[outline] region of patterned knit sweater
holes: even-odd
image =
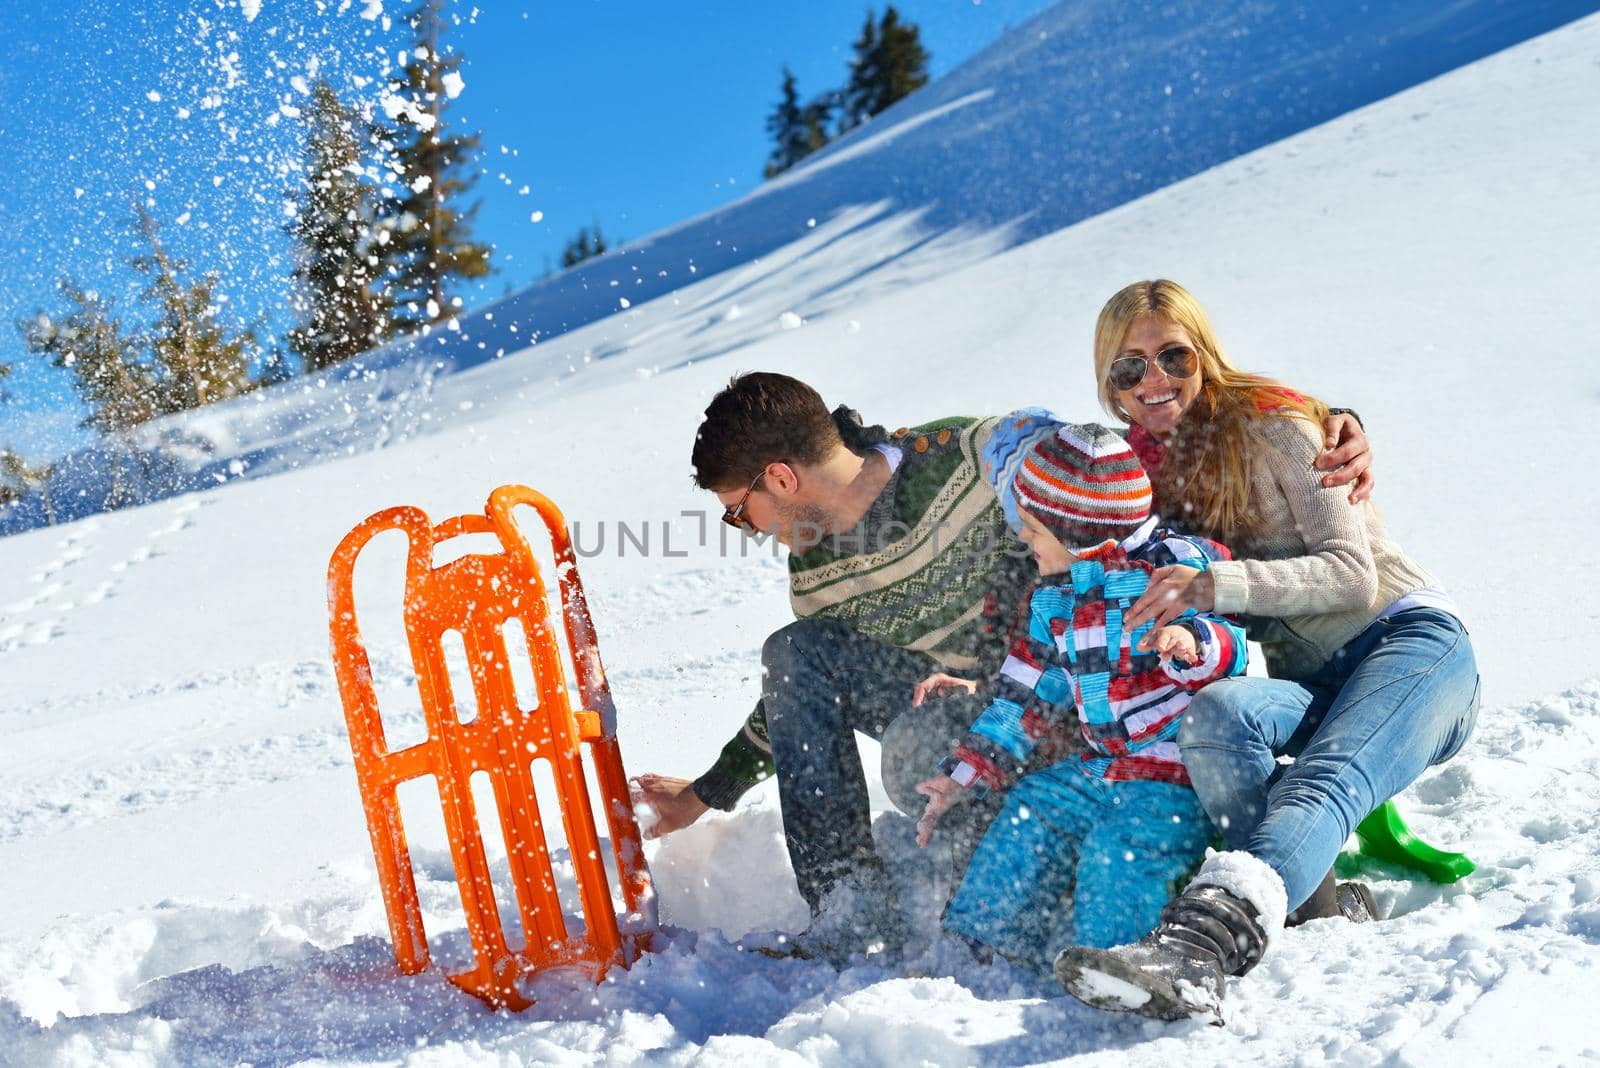
[[[1211,682],[1245,672],[1247,647],[1243,629],[1225,618],[1188,612],[1179,621],[1194,633],[1199,654],[1196,663],[1162,662],[1158,655],[1135,648],[1154,626],[1152,620],[1129,632],[1122,624],[1125,611],[1144,593],[1153,569],[1178,563],[1204,570],[1227,560],[1227,550],[1213,542],[1157,529],[1154,517],[1120,545],[1109,544],[1074,561],[1067,575],[1045,580],[1031,593],[1029,632],[1018,637],[1000,671],[994,697],[944,768],[961,785],[1008,789],[1045,735],[1075,718],[1086,749],[1078,763],[1085,775],[1117,781],[1150,780],[1190,785],[1175,738],[1192,692]]]
[[[980,452],[997,419],[950,418],[886,435],[878,428],[864,428],[846,408],[834,413],[847,444],[859,452],[885,442],[902,449],[902,460],[860,523],[809,550],[789,555],[790,595],[796,618],[840,620],[866,636],[895,647],[922,652],[948,670],[991,676],[1005,654],[1010,623],[1032,580],[1032,563],[1010,530],[981,469]],[[764,709],[759,702],[739,733],[725,746],[715,765],[694,783],[694,792],[710,806],[729,810],[745,791],[773,772]]]
[[[1389,537],[1381,517],[1371,502],[1355,507],[1348,502],[1348,488],[1324,488],[1313,464],[1323,445],[1321,429],[1301,417],[1270,415],[1253,424],[1255,448],[1251,451],[1249,511],[1254,525],[1250,531],[1218,532],[1233,550],[1234,560],[1213,565],[1215,612],[1243,616],[1251,639],[1261,642],[1269,673],[1273,678],[1304,679],[1375,619],[1379,612],[1405,595],[1438,584]],[[1164,458],[1160,444],[1136,426],[1127,439],[1153,474]]]

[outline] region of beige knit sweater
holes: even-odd
[[[1245,616],[1251,639],[1260,641],[1273,677],[1300,679],[1310,675],[1397,598],[1437,582],[1390,538],[1376,509],[1369,503],[1354,507],[1348,501],[1348,487],[1325,489],[1312,465],[1322,446],[1322,431],[1306,420],[1284,416],[1258,420],[1255,431],[1258,447],[1251,459],[1250,510],[1258,522],[1253,533],[1224,539],[1236,559],[1213,564],[1216,612]]]

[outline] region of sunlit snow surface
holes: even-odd
[[[817,224],[766,255],[500,360],[443,375],[319,389],[320,406],[288,393],[259,427],[201,413],[189,427],[197,437],[250,439],[253,463],[282,473],[0,540],[0,725],[7,762],[0,803],[0,1063],[248,1063],[1017,1064],[1071,1058],[1102,1064],[1563,1064],[1600,1054],[1587,1014],[1600,971],[1600,671],[1593,654],[1600,625],[1583,559],[1600,511],[1589,462],[1600,395],[1594,361],[1600,220],[1600,19],[1590,18],[1066,229],[1017,245],[994,227],[926,231],[912,215],[870,205],[816,212]],[[582,563],[615,693],[629,770],[695,774],[710,761],[754,699],[761,638],[788,618],[782,562],[728,541],[687,478],[687,452],[704,400],[735,370],[788,369],[891,427],[951,412],[999,412],[1029,401],[1096,418],[1088,352],[1094,312],[1120,283],[1156,273],[1182,279],[1208,303],[1233,356],[1362,413],[1379,449],[1380,501],[1392,529],[1458,596],[1480,654],[1487,703],[1469,748],[1401,798],[1418,831],[1479,860],[1478,873],[1448,889],[1369,871],[1392,921],[1362,928],[1322,922],[1288,933],[1263,965],[1231,989],[1225,1028],[1102,1017],[1005,967],[926,978],[745,955],[732,942],[740,933],[802,924],[771,789],[649,850],[669,931],[657,952],[597,990],[563,975],[545,980],[529,1013],[492,1015],[436,974],[395,974],[326,647],[324,572],[333,545],[360,518],[389,504],[417,503],[437,518],[478,508],[493,485],[525,481],[557,499],[594,555]],[[419,730],[397,610],[402,549],[380,538],[356,582],[381,694],[395,731]],[[445,959],[463,951],[443,837],[420,804],[411,830],[424,908]],[[447,428],[372,449],[377,410],[406,388],[428,391],[418,421],[456,412]],[[876,792],[881,837],[926,909],[938,860],[904,850],[905,829]],[[353,456],[296,469],[297,434],[334,442],[347,432]],[[652,530],[650,555],[618,550],[617,523]]]

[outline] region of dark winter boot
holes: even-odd
[[[1282,881],[1269,867],[1245,852],[1213,854],[1187,889],[1165,907],[1157,929],[1136,943],[1107,950],[1070,946],[1055,959],[1054,974],[1069,993],[1090,1006],[1108,1011],[1133,1012],[1158,1019],[1176,1020],[1198,1015],[1219,1015],[1227,976],[1242,976],[1260,960],[1270,942],[1283,928],[1285,897]]]
[[[1337,883],[1332,869],[1308,899],[1287,916],[1285,927],[1294,927],[1314,919],[1343,918],[1355,923],[1370,922],[1380,918],[1374,897],[1367,885],[1357,882]]]
[[[1312,920],[1338,917],[1342,915],[1339,905],[1337,886],[1334,872],[1331,868],[1326,876],[1312,893],[1310,897],[1287,915],[1285,925],[1288,929]]]
[[[1339,912],[1352,923],[1372,922],[1383,919],[1371,890],[1366,884],[1354,881],[1338,883],[1336,893]]]

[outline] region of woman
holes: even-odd
[[[1231,547],[1236,558],[1203,572],[1177,566],[1160,570],[1123,622],[1129,630],[1152,618],[1159,628],[1186,609],[1246,616],[1274,677],[1222,680],[1195,695],[1179,741],[1195,789],[1232,850],[1211,856],[1189,887],[1167,907],[1158,930],[1137,943],[1107,951],[1073,948],[1058,957],[1055,973],[1074,996],[1099,1007],[1175,1019],[1220,1002],[1226,975],[1244,975],[1282,928],[1286,912],[1312,897],[1356,823],[1428,768],[1457,753],[1473,728],[1478,705],[1478,677],[1470,640],[1446,593],[1390,539],[1375,509],[1324,487],[1314,468],[1326,406],[1281,385],[1240,371],[1224,356],[1201,305],[1177,283],[1163,280],[1133,284],[1112,297],[1096,322],[1095,363],[1103,405],[1132,425],[1129,438],[1152,477],[1157,512]]]

